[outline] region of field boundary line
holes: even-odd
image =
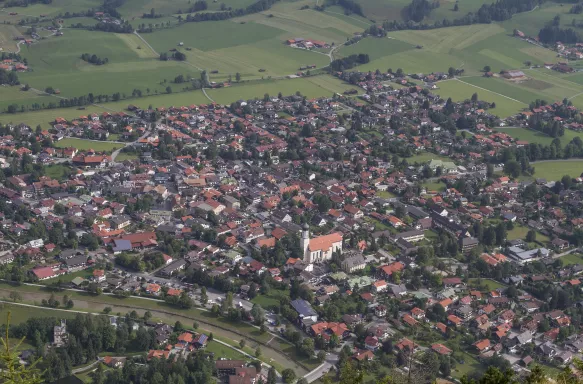
[[[533,68],[525,69],[528,71],[534,71],[544,76],[553,78],[554,79],[558,79],[562,81],[564,81],[570,84],[571,84],[578,89],[580,89],[582,85],[574,82],[566,78],[557,76],[558,77],[553,76]],[[576,90],[574,89],[570,88],[573,90]]]
[[[157,56],[159,56],[159,54],[144,38],[136,31],[134,31],[134,33],[140,40],[144,42],[149,49]]]
[[[456,80],[464,84],[469,85],[476,88],[501,96],[505,98],[519,103],[525,105],[529,105],[525,103],[516,99],[510,97],[490,90],[489,89],[478,86],[464,81],[457,78],[454,79],[447,80],[443,80],[445,81]]]
[[[370,23],[370,24],[354,17],[347,15],[336,12],[328,11],[324,10],[325,13],[327,13],[339,15],[347,17],[356,21],[360,23],[365,24],[368,26],[372,25],[372,23]]]

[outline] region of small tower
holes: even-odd
[[[309,226],[306,222],[302,227],[302,233],[301,244],[304,254],[304,260],[310,263],[311,261],[308,254],[308,250],[310,239]]]

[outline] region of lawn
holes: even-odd
[[[210,341],[205,348],[206,353],[207,352],[213,353],[216,360],[223,358],[229,359],[240,360],[248,360],[248,357],[226,346],[215,341]],[[236,347],[240,349],[239,345]]]
[[[520,239],[524,240],[529,230],[529,228],[527,227],[515,225],[513,229],[507,232],[507,239],[510,240]]]
[[[489,291],[494,290],[499,288],[503,288],[506,286],[505,285],[496,281],[491,279],[481,278],[472,278],[474,279],[469,279],[469,283],[470,285],[479,286],[486,286]]]
[[[435,159],[436,160],[449,161],[453,161],[447,157],[432,153],[428,152],[423,152],[416,154],[413,156],[407,158],[403,158],[410,164],[419,163],[425,163]]]
[[[580,254],[572,253],[567,255],[560,257],[560,259],[563,263],[563,265],[582,264],[583,264],[583,256]]]
[[[433,191],[437,191],[439,192],[445,190],[446,186],[445,184],[438,182],[425,182],[421,184],[427,189],[428,192]]]
[[[59,276],[41,281],[40,280],[38,284],[49,285],[60,281],[64,283],[68,283],[78,277],[81,277],[85,279],[90,279],[93,275],[93,267],[88,269],[79,271]]]
[[[475,357],[464,351],[463,354],[464,364],[457,364],[454,370],[453,368],[451,375],[455,378],[459,379],[465,375],[475,374],[476,372],[480,372],[484,371],[484,367],[480,363]]]
[[[133,160],[138,159],[138,155],[132,153],[128,153],[120,152],[116,158],[115,161],[118,162],[122,162],[126,160]]]
[[[57,180],[61,180],[65,178],[66,175],[70,174],[72,168],[68,166],[63,164],[52,164],[54,165],[49,165],[44,167],[45,175],[52,178]]]
[[[267,295],[260,294],[251,300],[255,304],[259,304],[262,308],[267,309],[273,307],[279,307],[281,298],[287,297],[289,298],[289,290],[280,291],[282,290],[271,289]]]
[[[55,118],[60,117],[70,120],[77,118],[83,115],[87,115],[93,113],[97,113],[99,114],[108,111],[102,108],[93,106],[89,106],[81,110],[78,108],[59,108],[21,113],[0,115],[0,121],[3,123],[24,123],[32,127],[39,125],[44,128],[49,128],[51,122],[54,122]],[[126,106],[130,103],[126,102]]]
[[[386,199],[396,197],[396,195],[388,191],[377,191],[376,194],[378,197]]]
[[[65,138],[55,143],[55,147],[60,148],[73,147],[79,150],[84,151],[91,149],[98,152],[111,152],[115,150],[124,146],[124,144],[107,142],[108,141],[97,141],[81,139],[71,138]]]

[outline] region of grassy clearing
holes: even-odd
[[[150,48],[146,46],[140,38],[134,34],[115,34],[118,38],[126,44],[128,48],[134,51],[138,57],[147,59],[148,58],[156,59],[158,57]]]
[[[77,149],[82,151],[91,149],[98,152],[111,152],[125,145],[117,143],[112,143],[105,141],[96,141],[80,139],[71,138],[67,138],[59,141],[55,143],[55,147],[60,148],[73,147]]]
[[[531,143],[535,143],[539,144],[548,145],[552,142],[553,138],[543,133],[528,129],[516,127],[517,128],[497,128],[494,130],[505,133],[518,140],[522,140]]]
[[[396,197],[397,196],[388,191],[377,191],[376,194],[378,197],[387,199],[388,198]]]
[[[530,228],[526,227],[520,226],[515,225],[513,229],[507,232],[507,239],[509,240],[522,239],[524,240]]]
[[[340,48],[337,55],[344,56],[348,56],[352,54],[366,53],[369,54],[370,60],[374,60],[379,59],[387,55],[392,55],[415,49],[415,47],[409,43],[395,39],[381,38],[368,37],[354,44]]]

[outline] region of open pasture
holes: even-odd
[[[197,69],[183,63],[174,61],[163,62],[153,57],[152,53],[142,43],[142,50],[137,50],[136,37],[122,36],[118,34],[80,30],[67,30],[64,36],[47,38],[29,47],[23,47],[22,55],[27,58],[29,65],[33,70],[19,75],[21,82],[30,84],[31,87],[41,90],[51,87],[60,90],[60,95],[66,97],[80,96],[88,93],[110,95],[117,93],[130,95],[134,89],[140,89],[145,95],[149,90],[152,94],[165,92],[167,85],[178,89],[178,85],[169,83],[178,75],[182,74],[189,77],[198,77],[199,73]],[[87,63],[79,57],[84,53],[96,54],[99,58],[108,58],[109,64],[98,66]]]
[[[241,99],[262,98],[266,93],[272,96],[277,96],[280,91],[284,95],[289,95],[294,94],[298,91],[309,98],[325,96],[332,96],[333,93],[340,93],[350,88],[350,85],[327,75],[322,75],[313,77],[288,80],[278,80],[259,82],[252,82],[235,85],[227,88],[206,90],[210,97],[215,101],[222,104],[229,104],[234,101]]]
[[[439,88],[433,92],[435,92],[444,98],[450,97],[455,101],[462,101],[470,98],[475,93],[477,93],[480,100],[496,103],[496,107],[489,111],[492,113],[502,117],[507,117],[514,114],[529,106],[527,104],[510,98],[501,94],[495,93],[487,90],[459,80],[448,80],[437,83]]]

